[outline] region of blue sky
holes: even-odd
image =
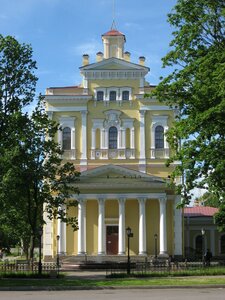
[[[82,58],[82,54],[87,53],[90,55],[90,62],[94,62],[96,52],[103,51],[101,37],[101,35],[109,30],[111,26],[113,17],[113,0],[0,0],[0,33],[4,35],[11,35],[17,38],[21,42],[31,44],[34,52],[33,56],[37,63],[38,68],[37,73],[39,79],[37,87],[37,93],[44,93],[46,88],[52,86],[67,86],[79,84],[81,80],[78,69],[81,65]],[[125,50],[131,52],[131,60],[136,63],[138,62],[138,57],[142,55],[146,57],[146,65],[151,68],[151,72],[147,79],[152,84],[157,84],[161,75],[167,74],[169,70],[161,69],[161,59],[169,50],[169,43],[172,38],[172,29],[167,22],[167,15],[175,4],[176,0],[115,0],[115,16],[117,29],[126,35],[126,41]]]

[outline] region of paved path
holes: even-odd
[[[82,300],[80,299],[89,300],[138,300],[181,300],[191,300],[189,299],[198,300],[225,300],[225,289],[219,289],[212,288],[204,289],[200,288],[196,289],[192,289],[168,289],[146,290],[139,289],[137,290],[109,290],[87,291],[46,291],[34,292],[30,291],[24,292],[0,292],[0,299],[3,300],[60,300]]]

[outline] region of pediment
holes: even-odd
[[[95,63],[84,66],[79,69],[82,71],[88,71],[108,70],[122,70],[145,71],[149,72],[149,68],[141,65],[129,62],[126,61],[121,59],[115,58],[108,58],[110,59],[105,59],[100,62]]]
[[[138,171],[115,165],[106,165],[82,172],[80,177],[81,181],[83,178],[84,180],[88,178],[90,181],[95,180],[99,178],[104,179],[102,178],[113,179],[137,179],[146,181],[150,182],[159,183],[161,184],[166,182],[162,179],[162,178],[143,173]]]

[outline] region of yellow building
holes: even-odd
[[[182,229],[181,212],[175,208],[180,199],[166,184],[170,169],[165,167],[166,160],[170,155],[170,149],[165,137],[165,133],[171,125],[175,115],[175,110],[158,102],[154,97],[143,97],[154,88],[144,79],[150,70],[145,64],[145,57],[140,57],[138,63],[130,62],[130,52],[123,52],[126,39],[124,34],[113,28],[102,36],[104,52],[97,52],[96,62],[90,63],[88,54],[83,54],[83,62],[80,71],[82,78],[82,83],[78,86],[48,88],[45,97],[47,111],[50,118],[60,123],[62,130],[58,132],[57,140],[64,150],[64,160],[73,162],[81,174],[78,186],[81,194],[73,196],[78,200],[78,207],[67,212],[78,217],[79,230],[75,232],[59,220],[51,221],[46,218],[46,225],[44,229],[44,255],[46,259],[56,255],[57,247],[57,235],[59,236],[58,247],[59,253],[67,256],[88,255],[95,256],[116,255],[121,256],[127,254],[127,241],[126,228],[130,227],[133,233],[133,237],[130,242],[131,254],[139,256],[154,255],[156,251],[159,256],[165,257],[182,255]]]

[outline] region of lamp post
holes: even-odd
[[[205,239],[204,241],[205,232],[204,228],[201,229],[202,239],[202,264],[204,268],[205,262],[204,258],[204,254],[205,250],[204,252],[205,248],[204,245]]]
[[[155,260],[157,257],[157,243],[158,235],[156,234],[154,234],[155,246]]]
[[[59,276],[59,243],[60,237],[58,234],[56,238],[57,238],[57,276]]]
[[[130,271],[131,267],[130,262],[130,238],[134,236],[133,235],[132,231],[130,227],[127,227],[126,230],[128,241],[128,250],[127,265],[127,275],[130,275]]]
[[[39,238],[39,256],[38,271],[38,275],[41,276],[42,274],[42,266],[41,255],[42,257],[41,250],[42,245],[41,243],[41,239],[43,232],[43,228],[40,226],[38,230]]]

